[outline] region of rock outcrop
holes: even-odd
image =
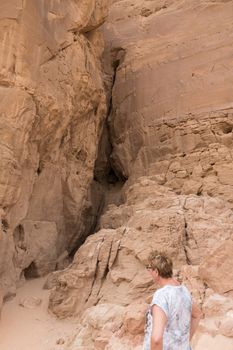
[[[193,345],[195,350],[207,348],[208,341],[218,348],[231,349],[233,345],[231,335],[232,313],[232,297],[230,284],[222,270],[231,271],[232,257],[229,252],[233,237],[232,232],[233,219],[232,212],[233,195],[232,186],[233,113],[231,57],[232,53],[232,1],[199,1],[177,0],[140,1],[122,0],[112,2],[108,19],[103,29],[106,46],[104,54],[105,82],[109,104],[109,113],[98,161],[98,175],[109,165],[119,181],[126,181],[121,191],[124,204],[116,205],[112,204],[105,208],[98,225],[100,230],[88,239],[76,254],[71,267],[56,275],[54,288],[51,294],[49,307],[57,316],[82,315],[79,333],[69,349],[83,348],[96,349],[134,349],[142,343],[143,329],[136,327],[138,337],[133,337],[123,320],[127,310],[133,302],[135,309],[142,307],[144,301],[149,302],[154,288],[144,268],[148,255],[152,249],[166,250],[174,259],[176,272],[192,292],[194,300],[203,308],[205,316]],[[111,310],[115,310],[115,319],[120,321],[116,330],[103,328],[97,314],[103,311],[111,318]],[[139,318],[136,314],[130,318],[133,324],[139,324],[143,319],[143,312]],[[214,276],[220,276],[225,281],[221,289]],[[89,345],[80,342],[83,334]],[[225,242],[229,242],[229,248],[224,249]]]
[[[1,286],[5,294],[14,293],[15,285],[24,279],[24,275],[39,276],[53,270],[60,255],[66,251],[70,252],[78,247],[95,222],[96,209],[91,202],[91,186],[95,161],[104,118],[106,114],[106,102],[100,60],[100,56],[103,49],[103,41],[100,33],[96,30],[103,22],[107,14],[107,0],[95,0],[81,1],[72,0],[47,2],[10,0],[0,2],[0,45],[1,49],[0,66],[0,98],[1,120],[0,171],[1,243],[0,268]]]
[[[223,278],[222,267],[217,265],[219,261],[217,253],[215,263],[210,265],[205,259],[212,256],[214,250],[221,252],[226,239],[230,250],[232,242],[233,215],[230,205],[219,198],[212,198],[208,196],[186,195],[178,195],[164,186],[158,185],[155,179],[147,177],[141,179],[127,190],[125,204],[118,206],[111,205],[108,210],[101,218],[99,232],[90,236],[78,251],[71,266],[62,272],[55,272],[49,306],[50,310],[60,318],[83,315],[76,343],[90,349],[98,349],[95,339],[102,339],[107,349],[115,349],[117,342],[122,342],[122,349],[132,349],[142,342],[143,332],[144,312],[137,313],[136,309],[145,310],[144,303],[149,302],[155,287],[145,268],[148,256],[152,250],[166,250],[174,260],[176,273],[192,292],[194,300],[201,306],[206,313],[207,321],[203,322],[203,330],[207,330],[206,323],[213,317],[219,322],[223,320],[226,309],[220,307],[219,312],[215,313],[216,306],[208,307],[208,301],[216,290],[211,283],[212,269]],[[109,324],[102,328],[102,323],[98,323],[99,312],[104,308],[106,316],[118,307],[120,308],[112,317],[111,322],[116,325],[117,315],[121,314],[121,323],[115,330],[111,329],[111,336],[106,337],[105,332]],[[225,256],[223,268],[230,268],[232,264],[232,258],[227,249]],[[206,280],[198,270],[199,264],[210,278]],[[96,319],[96,326],[88,319],[89,311]],[[233,299],[228,297],[228,306],[227,311],[231,310]],[[216,327],[215,335],[222,334],[220,328]],[[86,334],[95,333],[92,338]],[[129,321],[124,321],[126,313]],[[81,324],[90,324],[83,328]]]
[[[70,254],[78,248],[71,265],[50,275],[45,286],[51,289],[49,308],[59,318],[75,316],[80,320],[76,333],[67,346],[68,350],[125,349],[141,349],[145,311],[156,287],[144,268],[151,250],[166,250],[174,261],[176,274],[190,289],[194,299],[201,307],[205,315],[193,345],[194,350],[201,350],[214,347],[231,350],[233,346],[232,334],[233,312],[232,284],[233,200],[232,160],[233,138],[232,56],[233,52],[232,1],[222,0],[110,0],[69,0],[41,2],[10,0],[0,4],[0,27],[1,49],[0,72],[1,144],[0,181],[1,217],[0,240],[0,295],[6,296],[14,293],[16,285],[26,278],[39,276],[68,263]],[[107,5],[111,5],[108,18],[100,31],[96,30],[106,19]],[[104,189],[106,193],[104,202],[99,194]]]
[[[230,292],[233,292],[233,273],[232,269],[233,259],[232,255],[233,247],[233,239],[228,240],[227,238],[216,250],[213,250],[212,254],[208,255],[201,265],[199,269],[199,274],[204,282],[218,293],[222,294]]]
[[[232,45],[231,30],[232,2],[210,1],[141,1],[137,2],[127,0],[116,2],[112,5],[108,21],[105,27],[105,37],[108,48],[106,54],[107,60],[114,51],[125,52],[119,59],[114,83],[112,101],[112,110],[109,121],[113,151],[111,155],[113,167],[132,183],[139,175],[156,175],[159,182],[174,189],[178,193],[189,193],[218,195],[232,202],[232,166],[231,161],[233,116],[232,111],[232,73],[231,68]]]

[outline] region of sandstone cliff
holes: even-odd
[[[151,249],[163,249],[169,252],[175,262],[176,272],[192,291],[194,299],[200,304],[205,315],[194,349],[205,349],[206,334],[211,334],[218,349],[224,344],[224,350],[232,348],[232,258],[231,252],[233,219],[232,212],[232,137],[233,119],[232,80],[232,28],[233,1],[190,1],[186,0],[140,1],[122,0],[112,2],[109,15],[103,30],[106,46],[104,54],[105,82],[109,104],[109,114],[100,152],[96,163],[99,173],[110,166],[118,181],[123,203],[114,203],[105,208],[99,222],[99,232],[89,237],[76,254],[71,267],[50,277],[50,286],[55,286],[50,296],[50,309],[60,317],[76,314],[82,316],[79,333],[68,349],[131,349],[140,348],[143,335],[143,317],[145,310],[145,301],[149,302],[154,287],[145,270],[144,265]]]
[[[76,333],[67,346],[68,350],[125,349],[141,349],[145,311],[155,288],[144,267],[151,249],[164,249],[174,258],[176,275],[189,287],[196,302],[200,304],[205,315],[193,348],[197,350],[206,349],[206,337],[212,335],[212,348],[232,350],[233,325],[232,272],[233,185],[232,178],[233,119],[232,76],[233,34],[232,30],[233,2],[225,0],[119,0],[59,1],[47,2],[10,0],[0,4],[1,45],[0,88],[1,120],[1,154],[0,173],[1,219],[0,272],[3,295],[14,292],[16,286],[25,278],[39,276],[64,265],[72,253],[79,248],[71,265],[62,271],[56,271],[49,276],[45,286],[52,289],[48,308],[58,317],[78,316],[79,324]],[[101,32],[96,30],[104,21],[107,13],[107,4],[112,6]],[[101,192],[106,196],[102,202]]]
[[[105,95],[99,58],[103,49],[103,41],[100,33],[96,30],[103,22],[107,14],[107,0],[79,0],[57,1],[35,1],[7,0],[0,3],[0,40],[1,50],[0,67],[1,153],[0,168],[1,244],[0,267],[1,285],[4,294],[14,292],[15,286],[26,277],[40,276],[55,268],[59,257],[67,254],[80,244],[80,240],[88,234],[95,220],[95,209],[91,203],[91,184],[98,143],[106,110]]]

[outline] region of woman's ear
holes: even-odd
[[[156,267],[153,271],[153,274],[154,278],[158,278],[159,276],[158,268],[157,270]]]

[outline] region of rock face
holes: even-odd
[[[233,272],[232,268],[233,264],[233,258],[232,254],[233,250],[233,240],[231,239],[225,241],[204,260],[199,269],[199,273],[201,277],[207,284],[211,288],[215,291],[221,294],[233,291]]]
[[[178,193],[187,193],[218,195],[232,202],[232,128],[233,124],[232,103],[232,73],[231,69],[232,43],[230,21],[232,14],[232,2],[218,1],[176,1],[134,1],[127,0],[114,2],[111,8],[109,18],[105,28],[105,37],[108,47],[106,51],[106,60],[117,51],[118,55],[114,62],[118,64],[115,77],[112,100],[112,110],[109,121],[113,151],[111,155],[112,162],[117,172],[129,179],[128,183],[133,183],[138,176],[147,175],[157,176],[158,183],[168,186]]]
[[[186,195],[178,195],[164,186],[159,185],[153,178],[146,177],[141,179],[127,190],[124,204],[120,206],[111,205],[108,210],[101,218],[99,232],[89,237],[76,254],[72,265],[62,272],[54,274],[49,306],[50,310],[60,318],[82,315],[86,321],[82,321],[75,345],[97,350],[96,339],[104,343],[107,349],[116,349],[118,342],[123,349],[130,349],[141,344],[143,336],[143,327],[145,312],[137,313],[136,309],[143,310],[145,301],[149,302],[155,287],[145,268],[148,256],[152,250],[166,250],[173,259],[175,264],[175,268],[183,281],[193,293],[194,300],[201,305],[205,302],[208,292],[210,296],[215,292],[209,288],[207,294],[206,287],[197,266],[211,256],[212,249],[221,246],[226,239],[231,242],[233,219],[233,214],[228,203],[219,198],[212,198],[208,196]],[[106,330],[98,321],[99,313],[103,306],[107,315],[114,306],[120,307],[122,320],[119,327],[111,332],[110,336],[105,335]],[[96,319],[96,326],[88,321],[90,309]],[[219,313],[214,314],[220,321],[224,314],[224,309],[220,308]],[[226,264],[230,265],[232,259],[230,255],[226,253]],[[206,313],[206,317],[212,317],[215,306]],[[118,319],[118,313],[112,317],[111,322],[116,325],[114,320]],[[92,338],[87,334],[95,332]],[[218,330],[214,335],[222,333]],[[218,270],[214,273],[218,276]]]
[[[166,250],[174,261],[176,274],[190,288],[194,299],[202,308],[205,315],[192,349],[199,350],[216,347],[232,350],[232,264],[233,200],[232,159],[233,139],[232,56],[233,52],[232,1],[188,0],[94,0],[38,2],[12,0],[1,4],[1,49],[0,84],[1,132],[0,195],[1,200],[0,261],[1,290],[14,293],[15,282],[28,277],[40,276],[62,264],[67,264],[67,256],[81,244],[89,233],[93,233],[78,250],[71,265],[60,272],[56,271],[49,277],[45,287],[52,288],[48,308],[59,318],[78,316],[80,321],[75,335],[66,349],[141,350],[145,310],[156,287],[144,268],[151,250]],[[102,29],[105,46],[101,35],[96,29],[105,20],[107,3],[111,5],[108,18]],[[97,191],[100,186],[107,189],[105,203],[101,202]],[[103,126],[106,113],[106,100],[108,105],[108,121]],[[206,343],[206,337],[213,340],[210,348]],[[97,213],[100,209],[102,214],[97,223]]]
[[[144,304],[136,305],[132,304],[129,309],[115,304],[102,304],[95,307],[89,308],[84,314],[81,321],[80,326],[77,330],[75,340],[68,344],[67,349],[78,349],[82,350],[89,349],[96,349],[100,350],[104,349],[108,350],[121,349],[132,349],[141,350],[141,341],[144,324],[144,316],[146,309]],[[128,339],[123,335],[128,334]]]
[[[95,219],[95,207],[91,205],[91,185],[98,144],[106,111],[105,95],[99,58],[103,49],[103,42],[96,28],[103,22],[107,14],[107,0],[77,0],[44,2],[11,0],[0,2],[0,45],[1,49],[0,68],[0,99],[1,121],[0,133],[1,139],[0,182],[1,230],[0,283],[5,294],[14,291],[15,284],[23,280],[25,273],[42,275],[54,269],[58,257],[66,250],[71,252],[88,233]]]
[[[233,197],[232,184],[233,113],[231,56],[233,52],[232,39],[232,1],[199,1],[177,0],[140,1],[122,0],[112,2],[108,19],[103,30],[106,46],[104,54],[105,82],[109,104],[108,123],[103,136],[98,162],[98,174],[110,165],[119,180],[127,180],[121,192],[124,204],[118,205],[108,205],[99,221],[99,231],[89,238],[76,254],[72,266],[54,277],[49,307],[58,317],[82,315],[79,334],[67,349],[134,349],[142,343],[143,331],[140,325],[143,320],[143,314],[132,313],[145,302],[149,302],[155,287],[145,271],[145,262],[152,249],[166,250],[174,259],[176,271],[192,292],[194,300],[202,306],[205,316],[193,345],[194,350],[208,349],[208,343],[219,348],[231,349],[232,301],[231,286],[223,272],[225,267],[228,271],[232,265],[231,247],[224,250],[225,242],[232,242],[232,228],[233,222],[232,209]],[[106,315],[116,318],[117,329],[105,329],[99,319],[103,309]],[[128,309],[132,312],[130,324],[123,321]],[[222,288],[214,276],[221,276]],[[88,344],[82,343],[80,339],[88,339]],[[132,335],[136,328],[138,337]],[[110,313],[114,308],[115,316]]]

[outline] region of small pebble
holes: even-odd
[[[57,345],[61,345],[65,343],[65,340],[63,338],[59,338],[56,342]]]

